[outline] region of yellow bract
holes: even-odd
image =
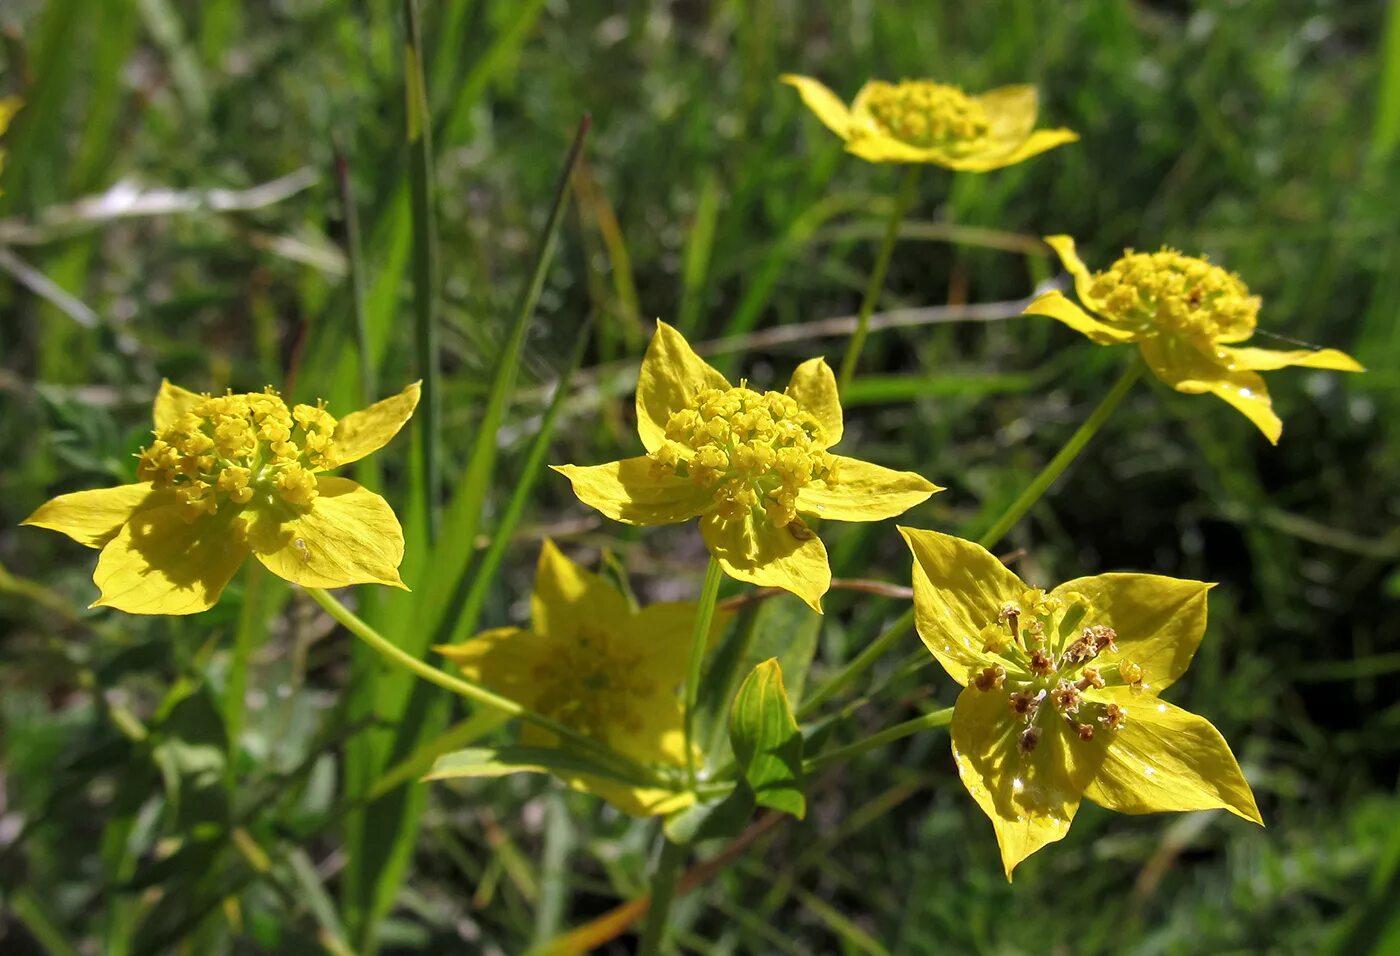
[[[685,676],[689,641],[697,608],[694,603],[661,603],[633,611],[620,593],[600,577],[582,569],[546,540],[540,553],[531,603],[531,628],[504,627],[486,631],[461,644],[435,648],[471,678],[536,711],[605,744],[641,764],[680,768],[685,765],[683,710],[677,691]],[[693,801],[693,794],[657,788],[635,787],[593,776],[579,775],[566,778],[571,787],[595,794],[633,815],[666,814]],[[527,723],[522,732],[522,744],[558,747],[556,736]],[[721,632],[728,615],[716,616],[711,636]]]
[[[848,521],[874,521],[896,516],[941,489],[921,477],[829,453],[844,432],[833,372],[820,357],[803,363],[794,372],[784,393],[755,391],[742,381],[736,388],[697,355],[677,330],[661,321],[642,362],[636,399],[639,435],[648,454],[594,467],[554,466],[569,478],[579,499],[614,519],[639,526],[672,523],[699,517],[703,539],[728,575],[743,581],[790,590],[820,612],[820,600],[830,585],[830,572],[825,548],[802,516]]]
[[[102,549],[93,579],[102,592],[97,603],[133,613],[190,614],[210,608],[250,552],[277,575],[302,586],[328,588],[369,582],[404,587],[397,570],[404,551],[402,529],[385,500],[348,479],[321,474],[384,446],[412,415],[421,391],[417,382],[391,397],[337,421],[322,405],[288,407],[276,392],[201,396],[165,382],[154,402],[154,441],[139,454],[138,484],[65,494],[41,506],[23,523],[59,531],[89,547]]]
[[[957,87],[925,80],[906,80],[896,84],[876,80],[868,81],[848,107],[824,84],[809,77],[788,74],[780,79],[798,90],[804,102],[823,123],[846,142],[848,151],[871,162],[931,163],[951,169],[980,172],[1010,166],[1079,137],[1068,129],[1034,130],[1039,98],[1034,86],[1016,85],[998,88],[979,95],[969,95]]]
[[[1353,358],[1335,349],[1274,350],[1236,346],[1255,332],[1260,301],[1238,276],[1200,257],[1191,257],[1167,248],[1153,254],[1128,251],[1103,272],[1091,273],[1076,253],[1073,239],[1058,234],[1044,239],[1055,250],[1073,279],[1082,308],[1057,291],[1041,294],[1024,311],[1054,318],[1102,345],[1137,343],[1146,362],[1157,377],[1181,393],[1214,393],[1252,421],[1274,444],[1279,440],[1283,425],[1272,409],[1268,388],[1258,372],[1295,365],[1351,372],[1364,370]]]
[[[1145,574],[1106,574],[1072,580],[1048,592],[1030,588],[981,546],[942,533],[900,528],[912,552],[916,627],[927,648],[963,689],[956,702],[951,727],[953,755],[963,783],[994,824],[1007,877],[1026,856],[1066,835],[1082,797],[1123,813],[1223,809],[1263,825],[1253,795],[1225,741],[1208,721],[1157,698],[1187,668],[1205,630],[1208,584]]]

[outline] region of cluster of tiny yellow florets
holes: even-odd
[[[289,410],[277,392],[269,387],[265,392],[204,397],[172,423],[155,432],[155,440],[139,454],[138,477],[156,487],[173,489],[187,519],[215,513],[226,504],[241,508],[259,495],[301,509],[308,508],[318,493],[314,472],[334,465],[334,433],[337,423],[320,402],[316,406],[298,405]]]
[[[1140,665],[1126,659],[1100,668],[1093,663],[1104,650],[1116,652],[1116,633],[1107,626],[1089,623],[1093,608],[1084,596],[1070,593],[1061,599],[1034,588],[1023,593],[1019,601],[1004,603],[996,620],[987,624],[980,633],[984,651],[998,660],[971,675],[971,684],[981,691],[1006,693],[1009,712],[1025,725],[1017,740],[1021,753],[1030,754],[1038,745],[1043,732],[1042,714],[1056,713],[1082,742],[1093,740],[1097,726],[1116,732],[1127,718],[1126,709],[1115,703],[1100,703],[1085,698],[1084,693],[1114,683],[1141,690],[1144,674]]]
[[[1260,301],[1237,275],[1209,262],[1206,258],[1189,256],[1166,247],[1155,253],[1128,252],[1105,271],[1093,274],[1090,291],[1104,317],[1148,332],[1183,333],[1202,339],[1204,344],[1215,340],[1238,341],[1248,337],[1255,328]]]
[[[741,386],[737,388],[701,390],[690,407],[672,413],[666,427],[666,443],[651,454],[656,467],[663,472],[678,474],[715,491],[715,514],[729,521],[760,514],[776,527],[787,526],[797,519],[797,496],[800,489],[815,479],[834,485],[838,479],[835,457],[827,452],[820,424],[788,395],[772,391],[760,393]]]
[[[876,123],[884,133],[902,142],[919,147],[975,145],[986,137],[990,125],[981,101],[967,95],[959,87],[926,81],[906,80],[896,84],[873,80],[866,92],[866,106]]]
[[[538,708],[541,713],[594,739],[609,743],[618,735],[635,735],[645,729],[640,706],[655,695],[658,689],[643,667],[641,652],[627,647],[615,634],[584,625],[573,641],[559,644],[554,654],[534,664],[531,674],[540,690]]]

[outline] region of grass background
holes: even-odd
[[[869,460],[917,470],[949,488],[903,520],[972,536],[988,526],[1098,400],[1127,357],[1008,307],[1056,271],[1034,236],[1068,231],[1100,265],[1126,246],[1209,251],[1263,295],[1265,331],[1350,350],[1372,371],[1354,378],[1296,369],[1268,377],[1286,432],[1275,449],[1222,403],[1141,385],[1068,475],[1007,539],[1031,579],[1127,568],[1214,580],[1209,637],[1173,699],[1215,721],[1240,756],[1270,827],[1262,831],[1220,814],[1127,818],[1084,807],[1069,837],[1003,880],[990,827],[957,782],[942,732],[908,739],[812,782],[808,821],[778,826],[677,911],[680,947],[694,953],[1387,952],[1399,946],[1399,604],[1400,372],[1400,6],[1328,1],[872,3],[435,0],[422,11],[438,247],[443,470],[453,503],[429,551],[416,432],[364,471],[405,515],[411,548],[404,575],[419,591],[440,566],[478,578],[481,627],[520,620],[541,533],[576,557],[626,574],[644,601],[694,593],[704,558],[693,527],[638,532],[598,521],[529,456],[553,385],[590,319],[595,333],[563,402],[546,461],[600,462],[635,452],[630,376],[656,316],[706,343],[779,327],[791,342],[730,342],[715,362],[756,382],[780,383],[801,358],[845,346],[801,326],[854,311],[899,171],[853,160],[775,78],[785,70],[816,74],[847,95],[867,77],[932,76],[974,89],[1023,80],[1041,86],[1044,124],[1076,128],[1083,142],[985,177],[928,171],[896,255],[881,309],[952,307],[871,337],[848,406],[847,444]],[[414,235],[399,4],[305,0],[15,0],[0,10],[0,91],[23,95],[0,185],[0,561],[0,947],[7,952],[519,952],[644,890],[654,831],[533,777],[462,786],[396,787],[384,772],[444,727],[487,733],[447,701],[381,670],[278,581],[242,575],[216,610],[192,619],[138,619],[89,611],[91,554],[16,522],[53,493],[129,480],[161,376],[201,389],[280,387],[348,411],[363,395],[352,277],[359,276],[370,372],[385,395],[422,374],[414,345]],[[902,609],[896,602],[834,595],[821,622],[777,601],[755,623],[760,641],[786,649],[790,691],[809,657],[815,680],[852,656]],[[823,733],[836,744],[952,700],[952,685],[931,662],[898,667],[919,645],[911,635]],[[516,319],[572,129],[587,110],[594,126],[527,335]],[[837,574],[907,581],[907,556],[890,525],[824,528]],[[423,647],[458,603],[416,604],[359,590],[362,609],[408,646]],[[360,254],[350,242],[335,166],[339,150],[359,217]],[[474,546],[509,533],[498,573]],[[511,491],[530,479],[521,523],[508,522]],[[501,421],[488,404],[493,385],[512,397]]]

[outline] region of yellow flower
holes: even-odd
[[[847,144],[847,151],[871,162],[930,163],[956,170],[983,172],[1012,165],[1057,146],[1077,141],[1077,134],[1067,129],[1034,129],[1038,108],[1038,91],[1030,85],[1004,86],[979,95],[966,94],[960,88],[927,80],[904,80],[897,84],[876,80],[867,81],[848,108],[829,88],[813,78],[789,74],[780,79],[797,89],[808,108]]]
[[[736,388],[697,355],[678,331],[661,321],[642,362],[636,396],[638,431],[648,454],[594,467],[552,466],[571,480],[576,496],[612,519],[635,525],[668,524],[700,517],[700,530],[710,552],[732,578],[791,591],[817,610],[831,580],[825,547],[801,516],[844,521],[875,521],[899,515],[941,489],[921,477],[828,452],[842,437],[843,425],[834,376],[820,357],[803,363],[793,373],[784,393],[752,391],[743,380]]]
[[[930,652],[963,689],[956,701],[951,726],[952,752],[963,783],[994,825],[1008,879],[1016,865],[1041,847],[1064,837],[1083,796],[1108,809],[1130,814],[1222,808],[1263,825],[1253,795],[1225,741],[1208,721],[1157,697],[1186,670],[1205,630],[1209,584],[1146,574],[1106,574],[1072,580],[1048,592],[1030,589],[981,546],[942,533],[900,528],[913,554],[916,628]]]
[[[1283,351],[1240,346],[1255,330],[1260,303],[1239,277],[1201,257],[1191,257],[1166,247],[1155,253],[1126,252],[1108,270],[1091,274],[1076,253],[1074,239],[1063,235],[1045,237],[1074,279],[1078,299],[1093,316],[1056,290],[1039,296],[1023,311],[1054,318],[1102,345],[1137,343],[1146,362],[1158,378],[1178,391],[1190,394],[1210,393],[1222,398],[1257,426],[1275,444],[1283,431],[1260,371],[1299,366],[1351,372],[1365,371],[1351,356],[1334,349],[1300,349]]]
[[[0,98],[0,137],[5,134],[14,116],[23,107],[23,102],[18,97],[10,96]],[[0,172],[3,172],[5,155],[3,150],[0,150]]]
[[[93,578],[102,594],[93,606],[109,606],[131,613],[180,615],[211,608],[250,551],[267,568],[287,580],[306,587],[331,588],[369,582],[404,587],[397,570],[405,549],[401,526],[385,500],[348,479],[323,474],[326,470],[354,462],[387,444],[411,416],[419,399],[419,384],[337,421],[322,405],[288,408],[276,391],[215,396],[195,394],[164,381],[154,404],[154,441],[139,454],[138,483],[62,495],[44,504],[22,523],[58,531],[91,548],[102,549]]]
[[[531,628],[502,627],[484,632],[461,644],[436,647],[468,677],[644,765],[679,769],[685,767],[683,708],[677,689],[685,679],[689,641],[697,608],[693,602],[658,603],[634,612],[620,593],[600,577],[581,569],[546,539],[540,552],[531,600]],[[631,787],[616,781],[580,774],[566,780],[575,789],[596,794],[624,811],[639,816],[668,813],[690,803],[694,795],[659,788]],[[523,726],[521,742],[528,746],[559,747],[557,736],[530,723]],[[728,617],[717,613],[710,636],[720,633]]]

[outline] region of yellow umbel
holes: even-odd
[[[1155,253],[1127,252],[1106,270],[1092,275],[1089,291],[1106,319],[1143,331],[1183,334],[1206,341],[1243,341],[1255,330],[1260,301],[1237,275],[1209,262],[1205,257],[1194,257],[1166,247]]]
[[[958,145],[970,148],[984,141],[990,129],[987,113],[982,103],[956,86],[921,80],[906,80],[896,84],[873,80],[867,88],[865,106],[883,133],[908,144],[921,147]]]
[[[185,516],[191,520],[202,514],[214,514],[226,505],[240,508],[257,498],[305,511],[318,495],[315,471],[335,466],[333,435],[338,421],[321,405],[298,405],[290,410],[275,390],[268,388],[262,393],[229,394],[202,398],[172,423],[154,432],[155,440],[139,454],[138,477],[158,488],[173,488]]]
[[[665,427],[666,442],[650,455],[658,471],[688,477],[699,486],[713,489],[717,505],[713,513],[726,520],[737,520],[760,510],[774,527],[784,527],[797,519],[797,493],[814,479],[833,487],[837,481],[836,457],[825,451],[828,443],[816,418],[803,410],[791,396],[773,391],[761,393],[742,386],[736,388],[700,390],[691,406],[672,413]]]

